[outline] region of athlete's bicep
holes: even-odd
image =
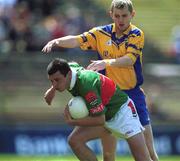
[[[94,27],[93,29],[88,31],[89,32],[84,32],[83,34],[79,35],[78,36],[77,40],[79,41],[80,47],[82,50],[97,50],[97,46],[96,35],[96,30]]]
[[[130,37],[128,42],[127,51],[127,56],[131,58],[134,63],[138,57],[141,56],[143,47],[144,47],[144,35],[142,32],[141,35],[137,36]]]

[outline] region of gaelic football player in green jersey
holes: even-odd
[[[120,89],[112,80],[105,76],[96,72],[84,69],[76,63],[69,63],[63,59],[56,58],[48,65],[47,70],[49,80],[51,81],[52,85],[46,92],[44,96],[47,103],[50,104],[55,96],[56,91],[62,92],[67,90],[74,96],[81,96],[85,100],[89,113],[87,117],[79,119],[72,119],[68,109],[68,104],[65,109],[64,114],[66,123],[75,127],[68,139],[68,142],[77,158],[82,161],[97,161],[96,155],[93,152],[86,144],[88,141],[93,140],[98,138],[102,139],[106,139],[108,135],[113,135],[119,138],[123,138],[127,140],[133,156],[136,161],[151,161],[149,153],[147,148],[145,142],[143,134],[143,128],[140,122],[133,102],[128,96],[125,92],[121,91]],[[103,158],[107,161],[111,160]]]

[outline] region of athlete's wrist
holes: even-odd
[[[106,66],[112,66],[115,61],[115,59],[106,59],[104,60],[106,64]]]
[[[57,39],[55,39],[54,46],[59,46],[59,40]]]

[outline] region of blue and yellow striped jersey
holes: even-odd
[[[96,27],[78,36],[78,40],[80,44],[81,49],[86,50],[95,50],[97,51],[99,55],[98,56],[100,60],[105,59],[114,59],[127,55],[133,60],[134,64],[132,67],[119,67],[107,66],[104,74],[116,82],[115,83],[119,85],[121,89],[125,90],[132,89],[136,87],[141,85],[143,83],[142,68],[142,49],[144,45],[144,34],[140,29],[135,26],[131,24],[130,25],[126,31],[125,30],[121,36],[121,37],[116,38],[115,27],[115,23],[103,26],[97,27]]]

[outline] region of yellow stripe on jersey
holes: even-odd
[[[133,60],[134,64],[132,67],[119,67],[107,66],[106,69],[106,75],[110,78],[114,80],[120,87],[122,89],[127,89],[125,90],[131,89],[142,84],[143,83],[142,70],[141,65],[142,67],[142,49],[144,45],[144,34],[140,29],[135,26],[131,24],[130,25],[128,29],[123,33],[121,37],[117,38],[116,36],[115,29],[115,23],[99,27],[96,27],[78,36],[78,40],[80,44],[81,49],[86,50],[97,50],[99,54],[99,58],[102,59],[114,59],[127,55]]]

